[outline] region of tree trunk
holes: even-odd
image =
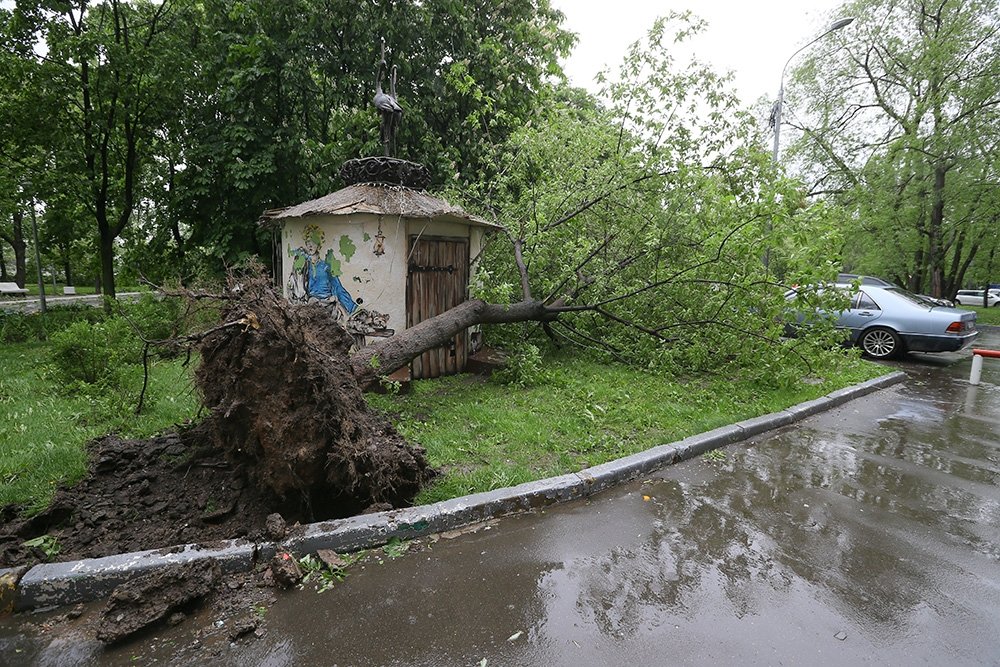
[[[917,248],[914,253],[913,260],[913,270],[910,275],[907,287],[909,291],[916,293],[923,293],[924,263],[924,252],[923,248]]]
[[[965,244],[965,233],[962,232],[957,243],[949,278],[942,296],[946,298],[952,299],[965,281],[965,274],[977,255],[979,248],[979,244],[974,241],[970,244],[969,252],[963,259],[962,254],[962,249]]]
[[[422,353],[446,343],[457,334],[473,325],[533,321],[552,321],[558,317],[559,309],[547,306],[540,301],[532,300],[506,305],[489,304],[481,300],[469,300],[435,317],[424,321],[391,337],[357,351],[352,356],[351,361],[354,374],[362,388],[375,383],[380,376],[385,376],[404,366]]]
[[[379,413],[369,410],[360,390],[472,325],[553,320],[568,308],[560,301],[550,304],[531,299],[510,305],[493,305],[480,300],[470,300],[382,341],[349,354],[353,339],[330,308],[322,303],[289,304],[273,286],[263,266],[230,277],[220,325],[197,336],[201,361],[196,380],[210,414],[191,435],[225,451],[230,459],[243,468],[251,483],[287,504],[287,508],[318,519],[352,515],[369,508],[408,505],[424,483],[434,475],[421,448],[409,445]]]
[[[0,238],[11,246],[14,251],[15,266],[14,281],[18,286],[23,288],[26,278],[26,243],[23,232],[23,225],[24,213],[21,211],[16,211],[12,217],[13,226],[10,234],[0,232]],[[9,279],[6,264],[3,264],[2,271],[4,277]]]
[[[13,217],[13,233],[11,242],[15,255],[15,281],[19,287],[24,287],[26,278],[26,243],[23,232],[23,225],[24,213],[21,211],[16,211]]]
[[[173,210],[170,211],[170,232],[176,247],[175,251],[182,276],[184,275],[185,253],[185,246],[184,239],[179,226],[179,215]],[[169,172],[167,188],[169,202],[173,203],[174,197],[175,187],[176,167],[171,159],[169,166]],[[171,205],[171,209],[175,208]]]
[[[942,236],[944,212],[944,196],[945,180],[947,169],[942,165],[936,165],[934,171],[934,180],[932,194],[932,206],[928,228],[929,244],[927,260],[931,275],[930,295],[934,297],[942,297],[944,266],[943,268]]]
[[[103,294],[112,298],[116,295],[115,288],[114,263],[114,238],[106,228],[106,226],[101,226],[101,232],[99,240],[100,258],[101,265],[100,282],[103,289]],[[110,314],[110,302],[105,302],[105,308]]]

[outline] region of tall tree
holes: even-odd
[[[114,295],[116,241],[131,222],[140,198],[140,184],[152,158],[149,148],[154,131],[161,125],[164,114],[172,113],[170,91],[174,89],[183,48],[169,38],[172,28],[191,19],[184,15],[185,3],[168,0],[161,2],[109,0],[94,4],[88,0],[54,3],[36,1],[18,3],[18,10],[31,25],[29,35],[45,45],[35,50],[37,60],[51,67],[50,88],[62,91],[62,105],[58,116],[59,131],[51,140],[64,191],[80,196],[94,224],[100,261],[102,287],[107,294]]]
[[[26,276],[26,256],[27,244],[24,229],[25,219],[29,220],[34,201],[42,190],[49,175],[44,164],[44,147],[52,131],[53,99],[44,67],[40,67],[33,49],[33,43],[23,14],[0,8],[0,241],[12,247],[14,262],[14,281],[23,288]]]
[[[996,227],[999,195],[996,153],[1000,145],[1000,14],[995,0],[858,0],[845,4],[838,12],[858,18],[850,28],[830,36],[841,48],[832,51],[820,50],[795,71],[791,122],[803,132],[793,152],[812,185],[813,194],[833,194],[857,213],[858,229],[846,251],[855,268],[885,274],[915,290],[928,290],[935,296],[954,294],[978,259],[992,254],[997,242]]]
[[[339,166],[348,158],[381,154],[375,115],[370,110],[381,43],[384,38],[390,63],[398,68],[399,96],[406,110],[397,143],[399,156],[428,165],[436,187],[462,180],[467,183],[490,171],[489,146],[502,142],[529,117],[546,82],[561,77],[558,60],[571,46],[572,36],[560,28],[561,15],[551,9],[548,0],[380,2],[359,3],[354,0],[210,0],[204,3],[202,39],[207,45],[176,132],[186,147],[181,159],[186,168],[174,178],[175,199],[183,220],[213,223],[190,225],[190,245],[208,249],[229,262],[249,254],[265,255],[270,243],[251,223],[264,210],[323,195],[340,187]]]

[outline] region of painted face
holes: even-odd
[[[313,256],[318,255],[324,239],[324,235],[321,229],[316,224],[311,224],[306,226],[303,232],[303,247],[308,254]]]

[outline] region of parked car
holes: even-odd
[[[956,351],[971,345],[978,335],[975,312],[945,307],[895,286],[866,285],[850,294],[851,300],[848,309],[837,313],[836,327],[847,332],[847,343],[859,346],[866,355],[876,359],[894,358],[906,352],[935,352]],[[853,287],[848,284],[836,284],[833,288],[848,291]],[[786,299],[794,299],[797,293],[793,290],[786,294]]]
[[[877,277],[847,273],[839,273],[837,279],[836,283],[847,285],[852,284],[856,279],[863,286],[871,286],[892,287],[897,286],[893,283]],[[937,305],[949,307],[954,307],[955,303],[951,300],[922,294],[918,294],[920,297],[933,302]]]
[[[890,287],[894,286],[893,283],[877,277],[846,273],[839,273],[836,282],[840,284],[848,285],[857,280],[864,286],[871,285],[875,286]]]
[[[976,306],[983,307],[984,290],[973,290],[959,290],[956,295],[956,300],[960,305]],[[993,307],[1000,304],[1000,290],[990,289],[986,302],[988,307]]]

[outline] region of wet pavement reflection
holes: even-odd
[[[591,499],[528,515],[504,518],[477,531],[434,541],[420,551],[353,570],[346,580],[324,594],[306,591],[285,595],[268,611],[263,639],[192,647],[183,626],[163,631],[154,643],[128,646],[84,659],[116,664],[330,665],[518,665],[831,664],[1000,664],[1000,362],[984,364],[982,385],[968,385],[969,351],[953,355],[917,356],[891,365],[909,373],[907,382],[776,432],[664,470]],[[1000,348],[1000,330],[989,329],[978,345]]]

